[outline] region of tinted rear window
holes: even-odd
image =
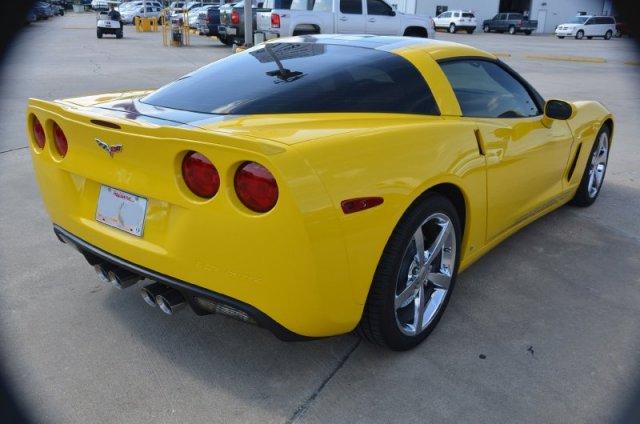
[[[462,17],[469,18],[474,18],[474,14],[470,13],[462,13]]]
[[[364,48],[307,43],[270,43],[239,54],[233,55],[193,72],[163,87],[141,100],[145,103],[168,108],[215,114],[254,114],[277,113],[341,112],[379,112],[425,114],[438,114],[436,103],[423,77],[408,61],[392,53]]]

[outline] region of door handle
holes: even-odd
[[[347,21],[348,19],[349,18],[342,16],[344,17],[339,18],[340,21]]]
[[[376,19],[375,18],[371,18],[367,21],[370,22],[376,22]]]

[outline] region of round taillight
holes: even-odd
[[[68,149],[68,143],[66,137],[64,133],[57,123],[53,123],[54,142],[55,146],[58,153],[61,157],[65,157],[67,153]]]
[[[35,141],[37,145],[40,149],[44,149],[46,138],[44,129],[42,125],[38,119],[34,116],[32,119],[32,128]]]
[[[188,188],[196,195],[203,198],[212,198],[218,191],[220,184],[220,178],[217,170],[213,164],[203,155],[197,152],[191,151],[184,158],[182,164],[182,172],[183,178]]]
[[[235,173],[234,184],[237,195],[241,202],[248,208],[253,211],[263,213],[272,209],[277,202],[279,193],[277,183],[273,175],[263,166],[254,162],[244,162]]]

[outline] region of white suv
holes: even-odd
[[[450,10],[442,13],[435,18],[434,19],[435,29],[446,29],[449,33],[454,33],[458,30],[466,30],[467,33],[472,34],[476,28],[476,19],[474,13],[470,11],[454,10]]]
[[[555,33],[558,38],[573,37],[577,39],[581,39],[586,36],[589,40],[595,37],[602,37],[607,40],[611,38],[616,32],[616,23],[614,18],[609,16],[596,16],[580,15],[573,18],[566,23],[561,24],[556,28]]]

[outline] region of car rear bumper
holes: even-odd
[[[258,325],[271,331],[275,336],[284,341],[295,341],[310,340],[315,338],[300,335],[290,331],[256,308],[243,302],[232,298],[146,268],[120,258],[96,247],[67,231],[61,227],[54,224],[54,233],[60,241],[73,247],[83,255],[90,265],[94,265],[98,263],[106,263],[111,266],[126,270],[145,278],[167,285],[181,292],[181,293],[197,315],[205,315],[210,313],[202,308],[195,299],[202,298],[232,308],[245,314]]]

